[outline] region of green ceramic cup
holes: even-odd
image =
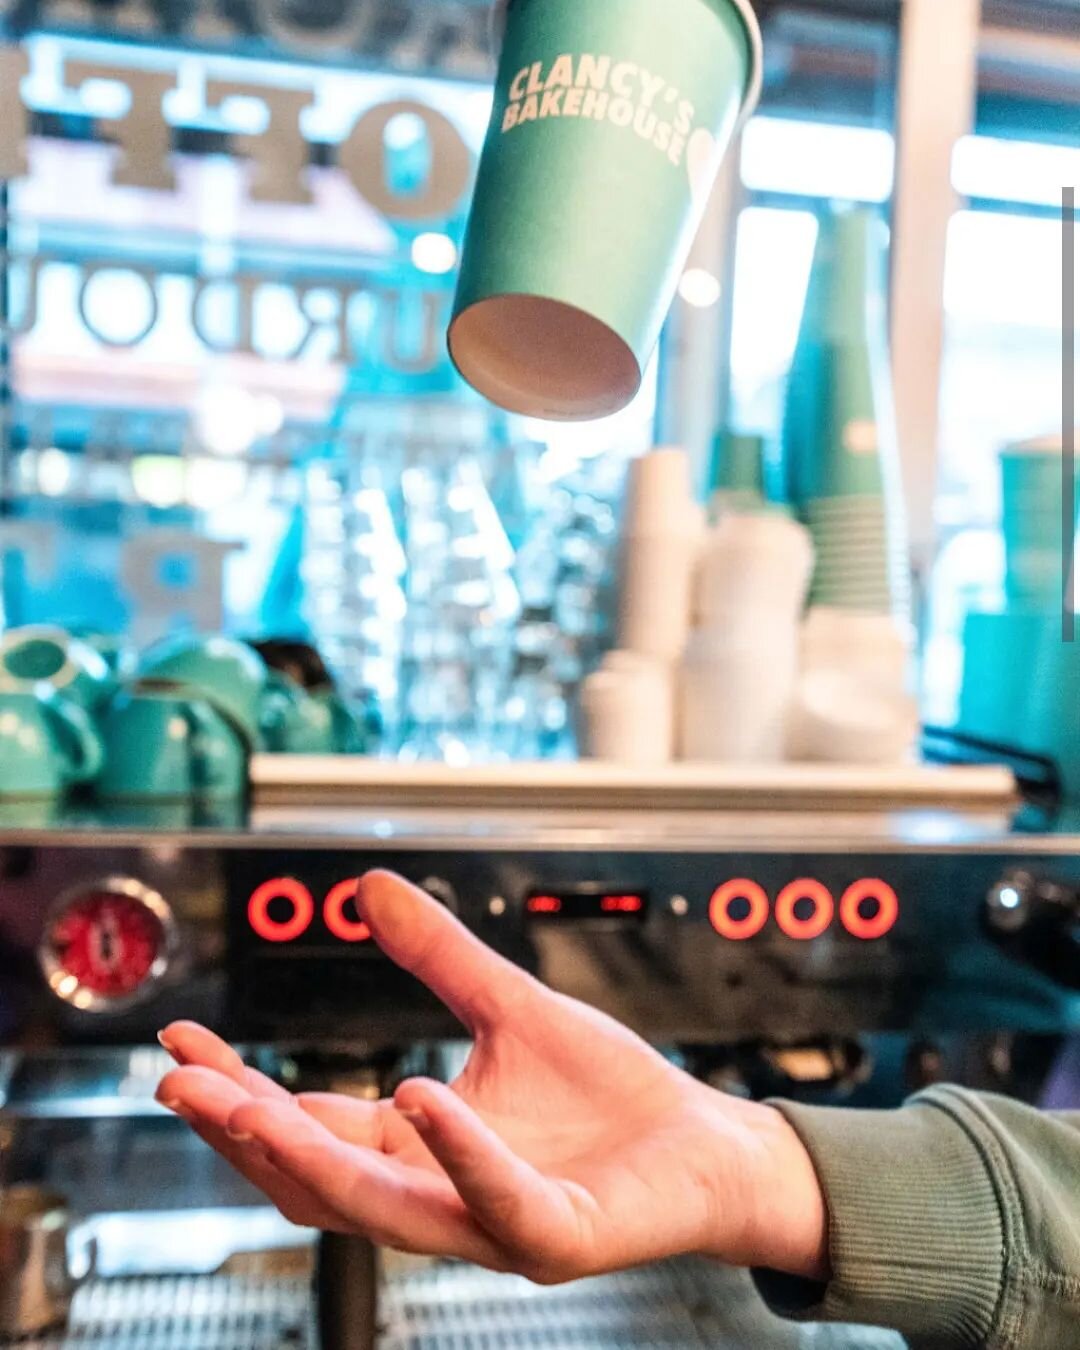
[[[333,718],[329,707],[315,699],[297,683],[284,674],[271,671],[264,694],[261,717],[262,744],[270,753],[325,755],[334,753],[336,748]]]
[[[182,635],[162,641],[144,653],[139,663],[137,674],[140,683],[152,682],[163,690],[190,695],[209,703],[241,732],[250,749],[259,745],[262,704],[268,680],[268,670],[262,658],[247,645],[220,635],[206,636]]]
[[[286,675],[271,671],[263,703],[261,729],[263,746],[271,753],[320,755],[361,753],[363,749],[363,734],[357,721],[333,688],[306,690]]]
[[[757,100],[761,79],[761,32],[746,0],[515,0],[509,5],[490,127],[478,173],[449,335],[450,355],[466,380],[493,402],[516,413],[561,420],[583,420],[615,413],[633,399],[656,344],[724,155],[740,120]]]
[[[0,690],[33,693],[38,686],[45,685],[68,701],[89,710],[102,704],[114,691],[115,680],[104,657],[89,645],[59,628],[48,626],[33,626],[12,629],[0,636]]]
[[[102,743],[87,713],[77,705],[59,697],[45,686],[39,686],[37,692],[0,690],[0,798],[39,799],[59,796],[71,786],[92,781],[101,770],[103,757]]]
[[[331,719],[333,730],[334,754],[367,754],[370,749],[369,732],[359,719],[334,689],[328,688],[311,691],[310,697],[325,707]]]
[[[177,801],[242,797],[247,784],[247,752],[238,731],[206,698],[137,687],[114,700],[103,721],[102,731],[106,752],[106,764],[97,785],[97,795],[104,800],[129,801]]]

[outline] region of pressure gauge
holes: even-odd
[[[59,998],[82,1011],[97,1013],[120,1012],[148,998],[167,973],[178,948],[177,931],[171,908],[160,894],[133,878],[113,878],[68,890],[58,900],[50,913],[39,949],[39,962],[50,987]]]

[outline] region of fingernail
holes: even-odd
[[[244,1144],[254,1143],[255,1137],[251,1134],[241,1130],[235,1130],[231,1127],[226,1126],[226,1134],[229,1140],[235,1143]]]
[[[195,1119],[195,1113],[188,1108],[184,1103],[177,1099],[159,1099],[159,1104],[165,1109],[179,1117],[187,1121],[191,1121]]]
[[[423,1129],[427,1127],[429,1123],[428,1115],[421,1109],[406,1109],[399,1107],[397,1109],[400,1115],[417,1129]]]
[[[165,1031],[159,1031],[157,1034],[157,1040],[164,1050],[174,1058],[179,1058],[178,1053],[173,1045],[167,1037]]]

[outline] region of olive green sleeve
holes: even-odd
[[[776,1312],[805,1321],[829,1321],[889,1327],[903,1333],[913,1345],[1021,1350],[1080,1350],[1080,1115],[1049,1115],[1010,1100],[948,1088],[934,1088],[893,1113],[831,1110],[776,1103],[809,1150],[826,1195],[830,1224],[831,1281],[824,1288],[763,1272],[756,1276],[760,1290]]]

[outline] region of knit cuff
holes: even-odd
[[[754,1275],[761,1293],[776,1313],[805,1321],[825,1321],[889,1327],[914,1340],[925,1338],[942,1347],[977,1347],[989,1339],[1004,1280],[1004,1227],[993,1180],[975,1143],[952,1115],[924,1098],[890,1112],[822,1109],[775,1102],[809,1151],[825,1193],[830,1223],[831,1281],[824,1288],[763,1271]]]

